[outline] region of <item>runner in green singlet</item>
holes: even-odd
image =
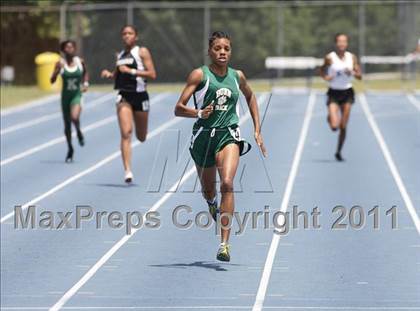
[[[260,131],[260,122],[257,101],[242,71],[233,69],[228,66],[231,55],[231,38],[224,32],[218,31],[213,33],[209,40],[208,53],[212,63],[192,71],[188,78],[187,83],[175,107],[175,115],[184,117],[197,118],[193,128],[190,150],[191,155],[196,165],[202,188],[202,193],[208,204],[211,215],[216,220],[219,213],[221,224],[227,228],[229,221],[229,216],[232,217],[234,209],[234,203],[233,182],[239,162],[239,157],[250,150],[250,145],[240,137],[238,107],[239,92],[242,91],[246,99],[253,120],[255,140],[265,157],[266,152]],[[221,228],[221,241],[216,258],[221,261],[230,261],[229,247],[228,242],[231,229]],[[217,170],[220,177],[221,204],[218,206],[216,187],[216,174]],[[186,107],[191,96],[194,96],[195,108]]]
[[[51,77],[51,83],[55,82],[60,73],[64,84],[63,85],[61,95],[61,106],[63,115],[65,136],[67,141],[68,149],[65,161],[70,163],[73,159],[74,150],[72,144],[72,135],[71,124],[73,123],[76,129],[79,145],[84,146],[84,137],[80,128],[80,121],[82,92],[86,92],[89,85],[88,80],[88,75],[84,61],[80,57],[76,56],[76,45],[74,41],[70,40],[66,40],[60,44],[60,49],[64,56],[59,62],[57,62],[53,73]]]

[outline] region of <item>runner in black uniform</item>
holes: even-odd
[[[130,183],[133,179],[133,175],[131,171],[131,136],[133,129],[133,119],[135,126],[136,136],[140,142],[146,141],[149,109],[149,97],[146,89],[147,79],[156,79],[156,73],[151,55],[149,51],[146,47],[141,47],[136,45],[138,38],[138,31],[133,25],[127,25],[122,28],[122,37],[125,47],[118,55],[115,71],[111,72],[107,70],[103,70],[101,74],[102,78],[115,78],[115,83],[114,88],[119,91],[117,102],[117,110],[121,136],[121,149],[122,157],[125,173],[125,182]]]

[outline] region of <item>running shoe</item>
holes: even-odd
[[[217,260],[227,262],[231,261],[230,260],[230,256],[229,252],[230,246],[226,243],[221,243],[217,253]]]
[[[343,158],[341,154],[342,153],[337,152],[336,154],[335,152],[335,157],[337,161],[341,162],[345,160]]]
[[[69,163],[73,161],[73,154],[74,152],[73,147],[70,147],[68,150],[65,160],[66,163]]]
[[[81,131],[79,131],[77,132],[77,136],[79,144],[79,145],[83,147],[85,144],[84,136],[83,135]]]
[[[125,176],[124,178],[126,183],[128,183],[128,184],[132,182],[133,180],[133,175],[131,171],[127,171],[125,172]]]

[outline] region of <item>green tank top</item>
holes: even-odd
[[[237,71],[229,67],[225,76],[218,76],[210,70],[208,66],[202,66],[201,68],[203,72],[203,79],[193,94],[196,109],[202,109],[209,105],[214,105],[213,113],[210,115],[208,119],[198,119],[195,124],[195,126],[207,128],[224,128],[238,124],[239,120],[239,107],[238,103],[239,95],[239,77]]]
[[[80,94],[81,92],[80,86],[82,81],[83,73],[83,67],[81,61],[79,57],[74,57],[73,62],[73,66],[71,67],[68,66],[65,60],[62,60],[63,64],[62,71],[61,69],[61,74],[63,82],[62,95],[64,97],[71,97]]]

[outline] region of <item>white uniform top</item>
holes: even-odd
[[[354,69],[354,64],[353,57],[352,53],[346,51],[343,60],[338,56],[336,52],[332,51],[327,56],[331,59],[331,64],[328,69],[328,75],[333,77],[331,81],[329,81],[329,88],[337,90],[343,90],[351,88],[352,86],[353,75],[346,73],[346,69],[350,71]]]
[[[80,58],[81,57],[75,56],[73,58],[73,66],[70,67],[65,59],[66,58],[61,58],[60,61],[63,66],[62,67],[60,71],[60,75],[64,73],[64,69],[68,72],[74,72],[78,69],[82,71],[82,72],[84,71],[82,62]]]

